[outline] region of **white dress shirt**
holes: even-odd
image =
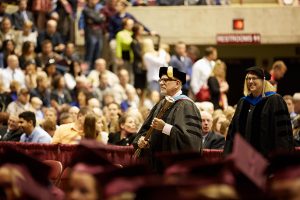
[[[215,63],[214,61],[209,61],[207,58],[203,57],[203,58],[199,60],[194,64],[192,68],[191,85],[192,92],[195,94],[197,94],[202,86],[206,84],[208,79],[211,74],[214,67]]]

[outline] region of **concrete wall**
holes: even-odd
[[[151,29],[157,31],[162,37],[162,42],[170,43],[171,44],[181,40],[189,44],[197,44],[204,45],[209,44],[213,45],[216,44],[216,35],[220,33],[261,33],[261,44],[295,44],[300,43],[300,6],[295,7],[272,5],[244,5],[222,6],[185,6],[163,7],[133,7],[129,8],[129,12],[131,13],[145,25]],[[243,18],[245,23],[245,27],[243,31],[236,31],[232,30],[232,20],[235,18]]]

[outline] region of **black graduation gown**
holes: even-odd
[[[237,108],[229,128],[224,149],[224,154],[229,154],[232,150],[234,136],[237,132],[241,134],[257,151],[268,157],[269,153],[273,151],[286,150],[290,151],[293,150],[293,141],[292,128],[289,113],[285,102],[281,96],[277,94],[273,94],[273,95],[265,97],[255,105],[251,105],[244,97],[238,103]]]
[[[194,102],[188,99],[180,99],[175,102],[164,114],[162,118],[165,122],[173,126],[169,136],[161,132],[163,131],[154,130],[150,139],[150,148],[146,149],[143,149],[141,156],[149,158],[153,168],[158,171],[161,171],[161,164],[154,157],[155,153],[162,152],[168,152],[191,151],[201,151],[202,147],[202,142],[201,119],[199,111],[195,105]],[[138,140],[141,136],[145,135],[150,128],[151,124],[153,120],[157,115],[161,109],[164,99],[154,106],[137,135],[133,143],[136,149]]]

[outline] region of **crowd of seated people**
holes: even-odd
[[[18,10],[10,14],[5,12],[5,3],[0,4],[2,14],[0,32],[1,57],[0,82],[1,112],[7,113],[15,119],[21,114],[27,111],[35,113],[35,120],[34,127],[40,126],[49,132],[53,143],[73,144],[78,142],[85,137],[84,128],[84,118],[91,111],[95,118],[96,123],[103,124],[94,138],[106,143],[131,145],[131,143],[114,141],[127,138],[124,117],[130,115],[133,119],[137,132],[150,110],[160,99],[158,71],[160,67],[171,65],[187,74],[187,82],[183,87],[183,93],[187,95],[196,101],[200,101],[199,106],[200,111],[209,106],[207,111],[211,116],[206,117],[210,127],[208,132],[218,133],[226,137],[226,132],[234,111],[233,107],[229,106],[226,95],[230,88],[226,80],[226,64],[218,59],[217,48],[207,46],[201,59],[196,46],[188,46],[180,41],[175,45],[174,52],[170,52],[168,45],[157,46],[152,39],[140,37],[144,32],[154,36],[156,31],[151,31],[127,11],[128,2],[123,0],[108,0],[105,4],[97,0],[89,0],[85,3],[74,6],[72,1],[58,1],[44,21],[43,27],[40,20],[35,19],[35,11],[27,0],[20,0],[18,4]],[[59,14],[61,9],[72,9],[72,13],[76,11],[75,6],[83,6],[83,10],[80,16],[79,27],[81,34],[86,35],[84,54],[84,59],[79,55],[77,47],[71,37],[64,35],[59,29],[61,16],[53,13]],[[287,69],[283,62],[277,61],[272,69],[273,80],[274,84],[283,76]],[[210,95],[209,99],[200,99],[202,88],[208,88]],[[66,136],[62,135],[66,128],[72,131]],[[100,41],[90,41],[92,34]],[[7,125],[10,120],[6,119],[3,123]],[[108,135],[101,137],[105,131]],[[291,97],[286,101],[292,102]],[[291,114],[293,119],[298,117]],[[96,49],[92,45],[99,45]],[[1,140],[8,139],[2,136]],[[105,53],[111,56],[105,57]]]

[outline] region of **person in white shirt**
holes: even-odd
[[[7,59],[7,63],[8,65],[2,72],[2,77],[3,85],[5,90],[9,90],[10,83],[14,80],[18,81],[20,83],[21,87],[25,87],[25,76],[23,71],[19,68],[19,64],[18,57],[15,55],[9,55]]]
[[[97,88],[99,85],[100,84],[99,79],[99,75],[102,73],[107,73],[109,84],[110,85],[112,86],[120,82],[116,74],[108,70],[107,69],[106,62],[104,59],[100,58],[96,60],[95,61],[94,68],[96,69],[91,70],[87,78],[91,83],[94,88]]]
[[[167,66],[166,52],[164,51],[157,51],[154,49],[154,45],[152,40],[150,39],[145,39],[143,43],[143,50],[145,53],[143,57],[143,61],[146,69],[147,69],[147,80],[148,88],[150,91],[157,90],[155,91],[160,91],[159,79],[159,75],[158,77],[160,67],[165,66]]]
[[[6,112],[17,116],[21,113],[25,111],[34,111],[34,109],[30,103],[29,101],[30,97],[30,96],[29,92],[27,88],[23,88],[18,91],[18,95],[17,100],[14,101],[9,104],[7,108]]]
[[[193,94],[196,95],[198,95],[197,94],[203,86],[207,86],[207,81],[212,72],[213,69],[215,64],[215,60],[217,59],[217,49],[213,47],[207,47],[204,52],[204,57],[199,60],[194,64],[192,68],[191,85],[191,89]]]

